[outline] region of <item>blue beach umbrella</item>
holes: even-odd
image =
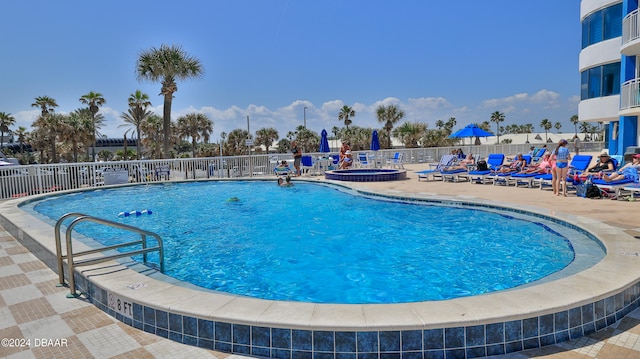
[[[378,134],[377,130],[374,130],[372,133],[372,138],[370,148],[373,151],[378,151],[380,148]]]
[[[495,135],[486,131],[474,124],[470,124],[450,135],[449,138],[461,138],[463,139],[469,137],[469,138],[478,137],[491,137]]]
[[[326,153],[330,152],[330,149],[327,136],[327,133],[325,129],[323,129],[321,133],[321,138],[319,152]]]

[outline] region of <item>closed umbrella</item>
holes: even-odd
[[[323,153],[327,153],[330,152],[330,149],[327,136],[327,132],[324,128],[321,133],[321,137],[320,144],[319,152]]]
[[[379,131],[375,130],[372,132],[372,136],[370,148],[373,151],[378,151],[380,148],[379,141],[378,132]]]

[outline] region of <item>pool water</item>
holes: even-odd
[[[533,282],[567,267],[576,258],[571,241],[584,234],[535,218],[529,221],[491,210],[390,201],[359,196],[329,186],[298,182],[292,187],[279,187],[273,182],[253,181],[221,182],[211,181],[137,186],[89,191],[53,197],[27,205],[53,222],[65,213],[78,212],[130,224],[159,234],[165,242],[165,274],[204,288],[265,299],[330,303],[397,303],[447,299],[507,289]],[[107,245],[123,241],[123,232],[83,222],[75,230]],[[119,213],[151,209],[152,214],[123,217]]]

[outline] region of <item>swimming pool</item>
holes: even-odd
[[[640,305],[640,279],[636,270],[638,263],[637,240],[623,228],[616,227],[591,217],[556,211],[557,200],[546,206],[533,206],[514,203],[496,202],[493,197],[441,195],[437,193],[399,191],[395,188],[375,189],[375,184],[355,186],[349,182],[348,186],[371,196],[400,201],[412,201],[484,209],[505,208],[509,214],[522,214],[551,221],[588,233],[598,239],[606,250],[606,256],[593,266],[566,273],[574,264],[543,280],[513,289],[447,300],[389,304],[325,304],[264,300],[175,285],[167,278],[150,274],[150,270],[129,264],[106,263],[76,271],[78,288],[91,303],[125,324],[178,342],[226,352],[277,358],[348,357],[379,358],[385,356],[416,358],[439,357],[477,357],[510,353],[579,338],[613,325]],[[0,225],[51,268],[56,269],[55,250],[52,240],[52,226],[23,209],[32,198],[0,202]],[[123,312],[112,306],[111,297],[129,303],[130,312]],[[576,260],[585,254],[576,252]]]
[[[400,303],[450,299],[512,288],[536,281],[572,265],[583,269],[598,262],[605,255],[600,245],[581,232],[570,229],[547,220],[484,208],[362,196],[340,188],[301,182],[290,188],[281,188],[270,182],[204,182],[128,187],[85,192],[30,203],[28,207],[55,220],[68,212],[80,212],[129,224],[160,234],[165,243],[165,274],[204,288],[264,299],[325,303]],[[121,235],[119,231],[88,225],[75,229],[108,245],[116,244]],[[152,215],[122,216],[131,211],[152,210]],[[576,264],[574,248],[580,254]]]

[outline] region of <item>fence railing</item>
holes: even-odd
[[[636,9],[627,15],[623,20],[622,43],[623,45],[631,41],[638,39],[640,36],[640,29],[638,21],[638,10]]]
[[[44,164],[17,166],[0,166],[0,199],[15,198],[69,189],[88,188],[108,185],[130,183],[147,183],[171,180],[183,180],[239,178],[262,176],[273,176],[273,170],[281,160],[291,160],[291,154],[259,154],[248,156],[151,160],[116,161],[112,162]],[[375,156],[384,163],[394,157],[395,152],[404,152],[403,163],[413,164],[438,162],[443,155],[450,154],[452,150],[462,148],[465,153],[471,152],[476,156],[485,157],[492,153],[501,153],[513,155],[519,152],[526,153],[529,149],[529,144],[474,145],[459,145],[448,147],[416,148],[381,150]],[[582,142],[581,146],[583,152],[600,151],[603,147],[603,142]],[[327,154],[315,153],[305,153],[315,158]],[[549,144],[549,148],[554,148],[554,144]]]

